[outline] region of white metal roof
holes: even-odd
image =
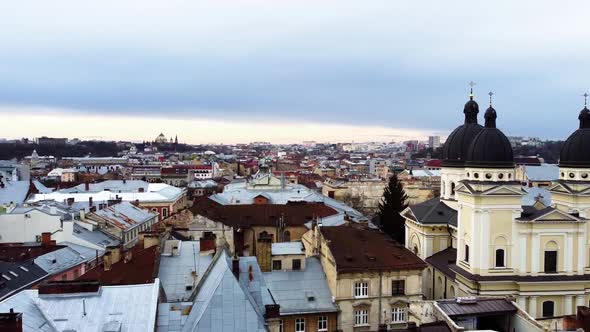
[[[282,242],[278,243],[272,243],[272,255],[300,255],[305,253],[304,250],[303,244],[300,242]]]

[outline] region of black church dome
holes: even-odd
[[[479,112],[479,105],[473,100],[473,96],[471,96],[469,101],[465,104],[464,109],[465,119],[464,124],[456,128],[448,137],[442,149],[442,155],[443,159],[442,164],[443,167],[463,167],[468,148],[475,137],[482,129],[483,127],[477,123],[477,116]]]
[[[580,122],[579,128],[571,134],[565,142],[561,149],[559,167],[586,168],[590,168],[590,110],[585,106],[578,118]]]
[[[501,130],[496,128],[496,121],[497,115],[495,110],[490,106],[485,113],[485,126],[476,136],[470,146],[467,153],[465,167],[497,168],[514,168],[514,163],[513,152],[512,147],[508,139]]]

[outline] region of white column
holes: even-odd
[[[534,253],[531,257],[531,274],[536,275],[539,271],[540,256],[544,254],[540,252],[540,241],[539,234],[537,233],[533,233],[532,236],[532,244],[531,253]],[[539,253],[539,255],[536,254]]]
[[[478,245],[480,253],[479,266],[480,264],[480,274],[484,270],[489,270],[490,266],[490,257],[492,257],[490,254],[490,249],[491,245],[490,240],[490,210],[483,210],[481,214],[480,223],[481,221],[480,236],[480,241]]]
[[[471,272],[475,274],[480,274],[479,270],[481,265],[480,258],[482,253],[481,252],[481,235],[482,231],[481,224],[482,215],[481,210],[475,209],[473,214],[472,223],[472,230],[470,242],[470,262]]]
[[[585,270],[587,256],[586,255],[587,251],[586,247],[585,234],[585,228],[583,227],[584,231],[578,233],[577,247],[578,257],[577,267],[577,271],[579,275],[583,275]]]
[[[527,297],[525,296],[518,296],[517,301],[518,306],[523,310],[527,311],[526,310],[526,305]]]
[[[529,308],[527,311],[532,317],[537,318],[537,301],[538,297],[536,296],[532,296],[530,297],[529,298]]]
[[[567,295],[565,296],[564,307],[564,311],[565,315],[569,315],[573,314],[573,296],[571,295]]]
[[[518,243],[513,247],[513,251],[512,256],[515,262],[518,260],[519,264],[519,273],[524,275],[527,271],[526,263],[527,255],[522,253],[527,253],[528,247],[527,238],[527,234],[520,234]]]
[[[426,251],[424,257],[428,257],[432,255],[433,255],[433,244],[434,238],[430,236],[429,236],[425,238],[426,246]]]
[[[411,248],[411,245],[409,235],[409,229],[407,221],[405,224],[405,238],[406,248],[412,251],[413,253],[413,248]]]
[[[585,296],[583,295],[579,295],[577,296],[576,297],[576,307],[580,306],[584,306],[586,305],[585,300]]]
[[[566,233],[565,242],[565,247],[564,266],[566,273],[569,275],[573,274],[573,262],[574,258],[573,251],[573,235],[570,231]]]

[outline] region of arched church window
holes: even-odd
[[[283,236],[283,241],[286,242],[290,242],[291,240],[291,236],[289,231],[284,231]]]
[[[454,181],[451,185],[451,195],[453,195],[454,197],[455,193],[455,184]]]
[[[558,245],[554,241],[550,241],[545,245],[544,256],[544,273],[557,273],[558,253]]]

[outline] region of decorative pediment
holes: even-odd
[[[475,192],[472,187],[467,184],[463,182],[459,182],[459,183],[455,189],[456,192],[467,193],[469,193],[470,194]]]
[[[562,193],[572,193],[572,191],[570,187],[562,183],[558,182],[557,182],[549,188],[549,191],[553,192]]]
[[[557,209],[552,209],[552,210],[533,219],[532,222],[537,223],[541,223],[546,222],[544,223],[565,222],[585,222],[585,219],[577,217]]]
[[[370,307],[372,302],[368,301],[360,300],[362,301],[355,301],[352,305],[352,307],[356,308],[359,307]]]
[[[418,222],[418,220],[414,213],[413,212],[411,208],[412,207],[407,207],[407,208],[403,210],[400,214],[404,217],[411,220]]]
[[[406,299],[404,298],[397,298],[389,301],[390,306],[400,307],[409,306],[410,302]]]
[[[523,191],[520,187],[516,188],[512,186],[502,185],[498,185],[500,186],[493,187],[481,193],[484,195],[490,196],[499,195],[523,195]]]

